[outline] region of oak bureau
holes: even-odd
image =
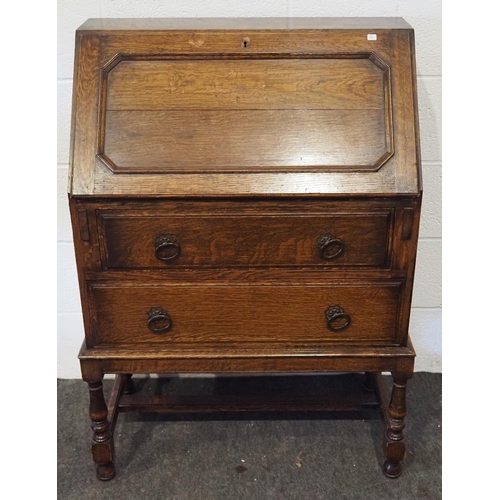
[[[408,332],[422,193],[417,106],[414,31],[402,18],[280,19],[89,19],[76,32],[69,197],[86,340],[79,355],[83,379],[88,383],[93,434],[92,451],[99,479],[106,480],[115,476],[113,434],[118,412],[135,410],[180,412],[259,409],[290,410],[360,409],[363,403],[293,398],[260,402],[239,398],[200,404],[186,399],[158,398],[135,400],[132,374],[183,374],[252,375],[350,372],[366,374],[367,399],[382,407],[386,426],[384,474],[399,477],[405,452],[406,383],[412,374],[415,354]],[[104,374],[117,374],[111,399],[106,403],[101,385]],[[392,372],[392,393],[386,399],[381,382],[381,372]]]

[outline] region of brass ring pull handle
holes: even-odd
[[[156,258],[164,262],[172,260],[180,256],[180,246],[176,243],[175,238],[173,235],[161,233],[155,237],[155,254]]]
[[[317,242],[317,246],[321,257],[326,260],[331,260],[339,257],[343,253],[344,249],[344,245],[340,239],[330,233],[327,233],[320,236]]]
[[[351,317],[338,305],[328,307],[325,313],[327,320],[327,325],[330,330],[337,332],[345,329],[349,326],[351,322]]]
[[[167,331],[171,329],[172,325],[172,321],[167,312],[161,307],[157,306],[150,309],[148,313],[148,320],[147,324],[150,331],[156,334],[162,333]]]

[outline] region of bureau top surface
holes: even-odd
[[[71,144],[70,195],[79,196],[156,197],[169,196],[322,196],[419,194],[421,189],[414,42],[413,29],[401,18],[253,18],[247,19],[90,19],[77,30]]]
[[[319,18],[315,17],[309,18],[305,17],[293,18],[269,18],[95,18],[89,19],[80,26],[79,30],[143,30],[148,31],[153,30],[226,30],[241,29],[248,30],[252,29],[281,30],[316,29],[411,29],[411,27],[402,17],[331,17]]]

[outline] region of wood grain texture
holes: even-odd
[[[88,223],[95,220],[95,211],[82,208],[74,198],[69,198],[69,206],[71,221],[74,247],[82,312],[84,326],[85,332],[89,332],[91,328],[91,319],[89,303],[87,295],[85,272],[99,272],[101,267],[100,256],[96,226]],[[96,381],[94,377],[88,381]]]
[[[317,197],[313,196],[305,197],[286,196],[278,197],[253,197],[249,198],[237,197],[228,197],[205,198],[200,196],[179,198],[158,197],[154,199],[136,197],[132,198],[120,197],[94,197],[70,198],[77,208],[88,210],[90,221],[95,211],[100,212],[109,210],[120,211],[125,216],[136,211],[159,216],[203,216],[232,215],[237,214],[255,216],[283,216],[353,214],[387,213],[394,210],[417,206],[421,197],[410,196],[376,196],[353,195],[343,198],[328,196]],[[115,176],[117,180],[121,177]]]
[[[389,68],[381,58],[369,53],[307,55],[302,53],[276,55],[264,54],[231,55],[225,54],[187,54],[164,56],[118,55],[106,66],[101,84],[100,140],[99,157],[112,171],[124,173],[163,172],[259,171],[298,167],[308,170],[318,167],[376,170],[393,155],[392,109]]]
[[[181,358],[132,359],[126,356],[119,358],[108,357],[101,362],[103,373],[125,373],[129,372],[140,373],[205,373],[212,374],[217,373],[232,374],[293,373],[315,373],[372,371],[390,371],[396,367],[398,361],[394,356],[385,358],[375,355],[371,357],[367,356],[360,358],[355,356],[333,357],[293,357],[258,358],[254,357],[229,359],[225,358]]]
[[[96,464],[96,472],[98,479],[105,481],[112,479],[115,475],[115,469],[113,461],[114,457],[114,448],[113,435],[108,417],[108,411],[103,392],[102,381],[97,382],[88,382],[90,400],[89,411],[90,417],[92,422],[91,426],[93,431],[92,444],[92,453],[93,459]]]
[[[394,263],[394,267],[405,271],[406,275],[405,286],[402,295],[403,306],[400,318],[399,329],[400,332],[407,332],[409,328],[411,308],[411,302],[413,293],[414,279],[418,246],[418,240],[421,210],[422,197],[418,197],[413,201],[411,209],[412,216],[411,225],[411,235],[409,239],[406,238],[408,234],[406,231],[408,224],[407,215],[410,208],[397,210],[395,215],[394,240],[395,245],[394,254],[395,258]]]
[[[409,337],[406,345],[387,347],[322,344],[308,347],[303,344],[299,345],[288,342],[285,347],[284,343],[236,344],[224,344],[216,346],[180,344],[169,344],[163,347],[157,345],[143,346],[139,349],[135,345],[89,348],[84,343],[79,355],[80,362],[87,372],[90,367],[98,366],[99,373],[159,373],[164,374],[187,373],[250,373],[254,374],[273,373],[311,373],[377,371],[393,371],[397,369],[401,360],[412,363],[415,357],[415,351]]]
[[[298,358],[310,359],[312,363],[319,358],[338,359],[342,358],[357,359],[362,363],[364,359],[378,358],[382,360],[413,359],[415,355],[415,351],[409,336],[404,346],[391,346],[343,345],[326,341],[319,344],[301,343],[290,341],[286,343],[269,341],[265,343],[259,342],[226,342],[222,344],[204,343],[181,343],[162,345],[143,345],[140,349],[134,348],[134,343],[117,346],[108,346],[89,347],[83,342],[79,355],[82,365],[86,367],[101,363],[108,359],[129,359],[135,361],[142,360],[146,362],[175,359],[195,361],[205,359],[226,359],[230,361],[238,359],[252,359],[263,360],[288,358],[292,360]],[[122,373],[141,373],[138,369]],[[395,370],[398,366],[393,363],[391,370]],[[358,369],[354,371],[370,371],[369,369]],[[101,366],[97,371],[102,374]],[[371,371],[378,371],[377,367]]]
[[[245,266],[257,267],[268,266],[286,267],[295,266],[318,266],[335,267],[350,266],[387,267],[389,262],[389,234],[392,212],[327,214],[319,215],[254,216],[243,213],[237,213],[215,216],[159,214],[158,211],[107,211],[98,212],[103,269],[170,269],[178,267],[222,267]],[[171,234],[179,246],[180,254],[177,258],[166,261],[159,260],[155,251],[155,237],[164,233]],[[325,259],[320,250],[319,238],[328,233],[337,238],[343,246],[343,253],[331,260]]]
[[[146,58],[186,54],[188,58],[215,53],[225,54],[232,57],[249,55],[270,54],[274,57],[300,52],[313,54],[313,59],[298,62],[323,62],[318,58],[321,54],[358,53],[372,53],[390,68],[392,89],[383,93],[384,103],[391,102],[393,110],[389,114],[385,105],[384,121],[394,127],[394,138],[386,133],[377,136],[386,143],[385,151],[394,150],[394,156],[387,161],[387,155],[382,157],[380,170],[375,172],[342,172],[342,166],[351,161],[340,162],[339,170],[320,173],[314,171],[332,160],[321,164],[321,152],[331,147],[331,135],[324,134],[325,139],[314,145],[318,166],[305,165],[302,170],[274,173],[254,158],[250,166],[237,168],[248,151],[244,149],[239,163],[231,157],[230,162],[237,165],[225,173],[218,173],[214,168],[202,173],[196,165],[192,171],[167,177],[150,174],[158,164],[155,160],[146,167],[136,164],[131,167],[146,169],[130,178],[116,175],[94,157],[98,152],[120,166],[118,159],[114,159],[108,151],[100,151],[94,141],[86,141],[85,165],[92,165],[93,172],[91,176],[75,162],[71,195],[87,195],[91,194],[132,197],[135,193],[144,196],[237,196],[328,195],[337,196],[357,193],[394,195],[407,193],[418,194],[421,186],[418,170],[419,166],[414,146],[408,140],[416,137],[415,120],[413,65],[404,58],[414,59],[410,29],[377,30],[377,41],[367,41],[367,31],[362,29],[315,30],[311,29],[262,30],[240,31],[229,28],[225,30],[189,31],[175,30],[126,32],[121,30],[105,32],[81,31],[99,37],[99,51],[92,52],[82,45],[82,60],[91,65],[103,68],[118,54],[139,55]],[[85,106],[83,113],[96,117],[100,101],[105,101],[88,88],[77,89],[76,107]],[[128,61],[123,61],[110,72],[110,76]],[[244,38],[251,40],[247,48],[241,44]],[[275,130],[263,136],[280,136]],[[240,168],[254,169],[250,176]],[[372,136],[368,132],[362,139],[369,141]],[[92,73],[99,80],[99,71]],[[164,162],[169,157],[160,155]],[[162,144],[165,136],[156,142]],[[282,137],[287,138],[285,127]],[[95,145],[92,155],[89,148]],[[264,61],[252,60],[256,64]],[[381,71],[373,64],[375,71]],[[93,128],[89,121],[87,128]],[[283,146],[283,154],[288,153]]]
[[[133,373],[275,374],[284,373],[366,372],[374,385],[373,402],[380,393],[378,372],[390,371],[395,379],[391,403],[384,404],[387,429],[385,475],[399,476],[405,449],[403,437],[406,380],[412,375],[415,353],[408,334],[422,196],[418,127],[414,33],[402,19],[89,20],[77,34],[69,196],[86,339],[79,356],[84,380],[90,384],[95,458],[101,480],[114,476],[113,430],[119,410],[168,412],[260,409],[274,401],[238,397],[222,402],[204,400],[197,408],[190,399],[140,398],[121,396]],[[359,402],[286,398],[274,402],[279,410],[357,408]],[[101,392],[104,373],[122,374],[112,395],[109,414]],[[324,258],[326,241],[331,252],[343,249],[332,261]]]
[[[109,399],[108,406],[108,413],[107,417],[109,424],[109,428],[111,433],[113,435],[119,413],[118,404],[121,396],[124,392],[125,381],[126,375],[118,374],[115,378],[115,382]]]
[[[99,66],[98,60],[101,41],[99,37],[92,35],[79,35],[76,40],[77,65],[75,69],[76,77],[73,84],[73,96],[72,125],[70,141],[71,149],[69,176],[69,192],[82,192],[91,193],[93,189],[93,184],[95,165],[95,148],[97,141],[97,115],[95,111],[98,98],[99,82],[98,76]]]
[[[300,171],[343,169],[374,170],[387,152],[384,116],[383,111],[367,110],[272,110],[218,111],[207,110],[171,111],[111,111],[106,113],[105,155],[113,162],[115,171],[126,173],[157,172],[167,173],[198,172],[286,170],[287,172]]]
[[[397,371],[393,371],[393,384],[390,402],[386,411],[384,412],[387,426],[385,445],[385,461],[383,467],[384,474],[390,478],[396,478],[400,476],[402,472],[401,462],[405,457],[406,445],[403,431],[405,427],[406,407],[406,392],[407,382],[413,371],[413,366],[410,373],[406,373]]]
[[[240,56],[245,57],[252,54],[268,54],[269,56],[280,57],[287,53],[298,53],[320,55],[327,53],[334,54],[370,53],[375,50],[386,62],[389,58],[395,32],[390,30],[378,30],[376,43],[367,40],[368,30],[273,30],[261,30],[257,29],[249,31],[227,29],[223,30],[192,31],[176,30],[134,32],[114,31],[99,34],[102,44],[99,59],[101,66],[105,66],[120,53],[135,58],[139,55],[148,57],[168,56],[189,53],[191,57],[218,54],[225,54],[230,57]]]
[[[396,191],[394,177],[394,173],[397,168],[396,161],[390,160],[379,170],[375,172],[303,172],[299,170],[292,174],[288,172],[249,173],[173,173],[168,175],[168,183],[165,176],[154,174],[135,174],[131,176],[114,174],[96,158],[95,185],[95,195],[101,196],[133,198],[137,191],[137,185],[140,184],[141,197],[159,198],[167,197],[180,199],[198,197],[223,197],[228,198],[242,197],[251,198],[259,196],[276,197],[300,196],[304,197],[345,196],[349,191],[356,195],[377,196],[395,196]],[[403,194],[412,194],[411,190]]]
[[[411,70],[414,108],[414,126],[415,138],[416,160],[418,171],[417,175],[419,192],[422,192],[423,188],[422,164],[420,138],[420,125],[419,114],[418,99],[417,76],[416,57],[412,57],[412,66]],[[413,30],[411,30],[408,35],[410,47],[410,52],[415,55],[416,49],[415,34]]]
[[[253,30],[257,29],[280,30],[326,30],[330,29],[341,30],[350,30],[354,29],[373,30],[388,29],[392,30],[403,29],[410,29],[411,27],[405,20],[399,17],[301,17],[284,17],[274,18],[267,18],[137,18],[120,18],[112,19],[108,18],[88,19],[77,30],[120,31],[191,30],[223,30],[232,29]]]
[[[357,344],[395,344],[400,282],[372,284],[318,286],[313,284],[299,284],[294,286],[230,284],[221,285],[185,284],[132,286],[98,283],[89,285],[94,314],[94,326],[98,334],[97,343],[101,345],[138,344],[160,344],[182,342],[264,342],[273,341],[320,342],[324,341]],[[153,333],[148,327],[148,312],[155,306],[160,306],[169,314],[173,324],[171,330],[162,334]],[[351,324],[340,332],[333,332],[327,326],[325,312],[330,306],[339,304],[351,317]]]
[[[417,99],[416,94],[416,74],[414,73],[415,61],[414,47],[411,43],[412,32],[396,32],[393,49],[393,64],[400,69],[397,73],[393,71],[393,81],[392,89],[394,101],[400,103],[394,107],[394,119],[395,135],[405,139],[400,148],[401,173],[396,179],[397,190],[401,192],[416,187],[419,193],[421,189],[421,178],[420,149],[418,133],[416,126],[417,113],[416,108]]]
[[[308,109],[383,109],[383,72],[369,58],[341,59],[306,59],[218,60],[214,58],[209,60],[123,60],[109,72],[107,85],[106,110],[170,110],[201,109],[205,110]]]

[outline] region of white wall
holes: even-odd
[[[245,2],[233,0],[58,0],[58,149],[57,164],[58,186],[58,378],[80,378],[77,354],[83,339],[83,330],[66,192],[69,142],[74,44],[74,31],[89,17],[311,17],[360,16],[404,17],[415,29],[417,49],[417,65],[424,186],[424,201],[410,331],[417,352],[416,371],[441,372],[441,109],[441,0],[367,0],[355,2],[351,0],[319,0],[315,2],[300,0],[254,0]]]

